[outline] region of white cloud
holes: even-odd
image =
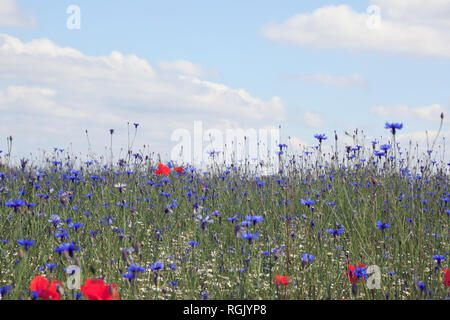
[[[317,9],[310,13],[297,14],[282,23],[270,22],[261,28],[262,35],[274,41],[318,48],[338,48],[353,51],[376,51],[450,58],[450,28],[448,11],[450,6],[448,1],[435,0],[421,4],[417,1],[408,2],[402,1],[372,0],[371,5],[378,5],[381,10],[381,19],[378,24],[375,15],[365,12],[358,12],[346,5],[332,6],[325,6]],[[432,23],[434,19],[439,22]]]
[[[411,155],[416,155],[417,151],[419,154],[419,158],[430,149],[433,147],[433,142],[436,141],[433,150],[432,156],[439,155],[439,160],[443,153],[444,144],[443,137],[450,137],[450,130],[444,130],[440,132],[439,136],[437,136],[438,131],[416,131],[408,133],[398,134],[397,141],[401,143],[401,144],[404,149],[409,150],[410,143],[411,141]],[[445,142],[445,149],[448,149],[448,138]],[[444,161],[448,162],[449,160],[448,155]]]
[[[26,114],[30,116],[38,116],[44,114],[51,114],[56,117],[65,118],[73,118],[77,119],[81,118],[85,118],[89,116],[89,114],[85,112],[81,112],[59,105],[55,103],[56,92],[50,89],[33,87],[11,86],[4,91],[0,91],[0,111],[7,112],[19,112],[22,114]]]
[[[20,6],[16,0],[0,0],[0,26],[15,27],[33,27],[36,23],[35,18],[31,15],[25,12]]]
[[[315,83],[341,87],[350,86],[364,86],[366,83],[364,78],[360,74],[356,73],[351,74],[347,75],[334,75],[318,73],[316,74],[311,74],[289,75],[283,75],[282,78],[290,80],[291,79],[296,79]]]
[[[89,129],[93,149],[102,150],[103,146],[108,145],[108,128],[116,128],[114,139],[118,143],[126,142],[126,121],[141,123],[138,140],[135,145],[149,144],[153,150],[167,151],[174,143],[170,142],[171,131],[180,128],[193,129],[194,120],[202,121],[207,128],[229,125],[245,128],[276,124],[284,119],[285,109],[280,98],[274,97],[266,101],[255,97],[243,89],[235,89],[219,83],[202,80],[192,75],[181,75],[154,67],[147,61],[134,55],[125,55],[115,51],[109,56],[88,56],[72,48],[63,48],[46,39],[39,39],[26,43],[8,35],[0,34],[0,108],[2,112],[0,119],[0,135],[12,134],[18,137],[15,141],[27,143],[26,147],[31,149],[56,145],[66,145],[72,142],[77,150],[86,146],[85,129]]]
[[[170,74],[177,74],[190,76],[194,77],[211,78],[216,79],[220,78],[220,72],[217,70],[212,68],[204,69],[201,65],[193,63],[193,62],[185,60],[177,60],[173,61],[161,61],[158,63],[158,67],[163,73]]]
[[[424,24],[436,26],[442,25],[445,26],[450,26],[450,2],[447,0],[429,0],[425,2],[422,0],[398,0],[394,1],[390,0],[371,0],[372,4],[380,7],[382,15],[390,19],[403,21],[405,22],[417,24]]]
[[[372,106],[369,111],[376,116],[385,117],[396,117],[400,119],[407,118],[422,121],[439,122],[441,121],[440,117],[441,113],[448,114],[442,106],[438,104],[433,104],[433,105],[422,107],[411,107],[406,105],[384,106]],[[447,114],[447,118],[444,118],[444,120],[447,124],[449,121],[448,116]]]
[[[158,64],[162,71],[179,73],[196,77],[203,77],[205,74],[205,72],[201,66],[199,65],[186,60],[178,60],[174,61],[162,61]]]
[[[309,145],[307,143],[297,137],[293,136],[289,136],[286,143],[288,146],[288,152],[290,153],[297,154],[301,154],[306,150],[310,150],[308,149]]]
[[[325,124],[323,120],[320,116],[319,114],[311,112],[307,112],[300,116],[299,118],[300,122],[304,125],[310,128],[317,129],[324,128]]]

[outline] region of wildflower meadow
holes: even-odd
[[[423,154],[396,142],[396,134],[403,129],[403,123],[385,123],[386,138],[363,144],[360,131],[353,134],[354,144],[338,149],[339,135],[315,134],[317,146],[301,152],[293,152],[281,142],[276,156],[277,172],[262,172],[264,164],[246,159],[240,162],[222,163],[211,157],[209,164],[203,167],[162,159],[153,153],[130,149],[124,158],[87,157],[83,159],[57,147],[45,160],[21,159],[18,163],[11,161],[12,137],[8,138],[8,149],[0,152],[0,292],[2,300],[117,300],[292,300],[315,299],[349,300],[353,299],[386,300],[444,299],[449,297],[450,166],[431,149]],[[324,145],[334,147],[332,152],[324,153]]]

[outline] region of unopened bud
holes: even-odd
[[[64,290],[62,286],[57,283],[56,285],[57,291],[60,295],[63,295],[64,294]]]
[[[357,295],[358,291],[358,287],[356,282],[355,281],[352,285],[352,293],[355,297]]]

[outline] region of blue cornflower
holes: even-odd
[[[391,145],[387,144],[384,144],[380,146],[380,149],[386,152],[388,150],[391,148]]]
[[[381,221],[377,221],[376,223],[377,229],[379,229],[383,231],[385,229],[389,228],[390,226],[390,224],[388,223],[382,223]]]
[[[31,240],[19,240],[16,242],[20,245],[24,246],[25,250],[26,250],[30,249],[28,248],[34,245],[35,243],[35,241]]]
[[[178,284],[178,282],[176,281],[169,281],[168,284],[173,286],[177,286]]]
[[[164,268],[164,264],[161,262],[156,262],[150,265],[150,269],[153,271],[158,271]]]
[[[327,139],[328,138],[324,135],[326,134],[315,134],[314,137],[319,140],[319,143],[323,142],[322,141]]]
[[[236,216],[232,216],[234,217],[228,217],[227,220],[231,222],[233,222],[237,220],[239,218]]]
[[[257,239],[259,237],[259,233],[243,233],[242,232],[241,237],[244,239],[248,240],[251,245],[252,241],[252,240]]]
[[[76,251],[77,251],[81,248],[77,247],[75,247],[74,243],[67,243],[63,244],[60,244],[59,247],[54,249],[54,251],[59,253],[60,254],[63,252],[68,252],[71,257],[73,256],[73,252]]]
[[[129,273],[130,273],[130,272],[134,274],[137,273],[143,272],[147,269],[144,267],[140,267],[142,266],[137,265],[134,263],[132,263],[127,269]]]
[[[77,230],[81,228],[85,225],[81,223],[71,223],[70,222],[69,227],[75,229],[75,231],[79,231]]]
[[[57,264],[47,264],[44,266],[50,270],[50,271],[51,273],[53,269],[57,267]]]
[[[49,220],[48,221],[50,222],[56,227],[61,220],[60,216],[55,214],[54,214],[52,215],[51,215]]]
[[[307,206],[310,207],[310,206],[315,204],[315,201],[308,198],[307,200],[301,199],[300,200],[302,204]]]
[[[72,297],[73,297],[77,300],[81,299],[83,295],[83,293],[79,292],[73,292],[71,293]]]
[[[219,216],[220,214],[220,212],[216,210],[214,210],[211,214],[211,216]]]
[[[301,258],[302,262],[307,263],[308,263],[312,262],[315,258],[315,256],[311,254],[304,253]]]
[[[245,220],[241,222],[240,225],[244,227],[248,227],[248,226],[252,225],[252,222],[248,220]]]
[[[344,228],[341,226],[340,226],[336,229],[326,229],[326,232],[333,235],[334,236],[342,234],[344,232]]]
[[[0,294],[2,297],[6,295],[6,294],[12,290],[12,286],[10,285],[5,285],[5,286],[0,288]]]
[[[358,278],[362,278],[367,279],[367,274],[366,267],[361,267],[357,266],[353,272],[356,276]]]
[[[19,198],[17,199],[10,199],[4,204],[8,207],[13,208],[16,213],[17,211],[21,206],[25,205],[25,201]]]
[[[175,264],[171,263],[170,262],[169,267],[171,270],[176,270],[177,268]]]
[[[426,288],[425,284],[421,281],[420,280],[417,284],[418,288],[422,291],[424,291]]]
[[[56,237],[63,239],[68,237],[69,235],[68,231],[61,229],[63,230],[59,230],[62,232],[57,232],[53,235]]]
[[[122,276],[130,281],[135,278],[135,274],[133,273],[124,273],[126,274],[122,274]]]
[[[201,295],[201,300],[207,300],[209,297],[210,296],[208,292],[202,292]]]
[[[195,241],[188,241],[188,244],[192,247],[198,246],[199,244],[199,242]]]
[[[246,221],[252,222],[255,225],[257,223],[263,222],[264,218],[263,216],[254,216],[248,215],[245,217]]]
[[[446,256],[442,255],[433,255],[433,259],[436,260],[437,265],[440,265],[441,261],[446,259]]]
[[[396,130],[401,130],[403,128],[403,124],[401,123],[390,123],[386,122],[385,127],[385,129],[391,129],[392,134],[394,135],[396,134]]]

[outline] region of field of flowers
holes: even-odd
[[[257,167],[250,170],[245,162],[227,166],[216,163],[203,170],[188,165],[156,160],[148,155],[130,152],[129,157],[111,164],[100,159],[80,160],[57,147],[44,165],[22,160],[20,165],[8,165],[7,151],[0,160],[0,292],[2,300],[17,299],[216,299],[446,299],[449,293],[450,164],[434,159],[431,151],[422,160],[414,159],[395,143],[395,133],[402,125],[386,124],[392,139],[374,141],[368,146],[354,145],[326,157],[319,153],[323,143],[334,143],[324,135],[316,135],[318,148],[292,155],[282,143],[278,158],[281,170],[274,175],[260,174]]]

